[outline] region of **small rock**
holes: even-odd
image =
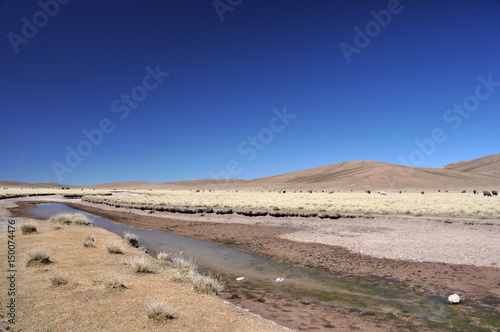
[[[449,304],[456,304],[460,303],[461,299],[460,299],[459,295],[455,294],[448,296],[448,300]]]
[[[244,281],[245,279],[245,277],[239,277],[235,279],[238,281]]]
[[[276,282],[282,282],[286,279],[280,277],[276,279]]]

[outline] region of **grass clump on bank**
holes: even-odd
[[[153,320],[157,322],[164,322],[175,318],[175,314],[176,312],[173,306],[162,301],[152,300],[147,303],[146,308],[146,313],[149,319]]]
[[[138,248],[139,244],[139,241],[137,236],[136,235],[129,232],[125,232],[124,237],[124,241],[128,244],[133,247]]]
[[[51,263],[50,258],[50,254],[41,248],[36,248],[28,252],[26,259],[25,260],[26,267],[39,264],[49,264]]]
[[[57,287],[57,286],[61,286],[65,285],[69,283],[69,277],[67,274],[61,273],[56,273],[50,277],[51,284]]]
[[[111,244],[106,247],[107,252],[111,254],[122,254],[123,252],[119,245],[114,244]]]
[[[125,262],[128,266],[129,265],[133,272],[138,273],[154,273],[153,266],[153,260],[150,256],[142,255],[140,256],[133,256],[126,259]]]
[[[82,213],[61,213],[49,219],[50,222],[58,224],[69,225],[90,225],[94,222],[92,220]]]
[[[89,248],[87,247],[95,248],[96,246],[95,241],[96,243],[94,235],[90,234],[87,234],[84,240],[83,245],[83,246]]]
[[[104,286],[109,289],[113,290],[114,289],[122,290],[128,288],[126,287],[122,278],[118,276],[111,276],[103,281]]]
[[[21,227],[22,234],[29,234],[36,233],[37,231],[37,225],[34,223],[25,223],[27,224],[23,224]]]
[[[170,254],[166,252],[159,252],[157,255],[157,259],[161,261],[167,261],[170,256]]]
[[[208,295],[219,295],[223,288],[222,284],[216,278],[211,275],[207,275],[195,274],[192,278],[193,287],[196,292]]]
[[[193,258],[189,257],[186,257],[180,254],[176,255],[173,255],[172,258],[173,267],[183,272],[189,272],[196,273],[198,268],[198,266],[196,262]]]

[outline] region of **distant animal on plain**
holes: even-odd
[[[365,190],[365,193],[370,194],[372,192],[369,190]]]
[[[460,193],[466,193],[466,190],[464,190]]]
[[[384,191],[378,191],[379,194],[386,196],[388,194]]]
[[[498,191],[494,190],[493,189],[492,194],[493,196],[497,196],[498,195]]]
[[[327,193],[329,194],[333,194],[334,192],[334,190],[332,190]]]
[[[425,194],[425,192],[423,191],[421,191],[421,194]]]
[[[477,194],[477,190],[473,190],[473,194]]]
[[[483,195],[486,196],[492,197],[492,194],[488,191],[483,191]]]

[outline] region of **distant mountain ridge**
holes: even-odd
[[[94,185],[86,188],[103,189],[137,189],[141,190],[154,189],[293,189],[358,190],[413,190],[437,189],[446,190],[487,190],[500,189],[500,153],[472,160],[455,162],[440,168],[425,168],[399,165],[375,161],[354,161],[344,162],[278,175],[249,180],[240,180],[236,179],[224,180],[209,179],[161,183],[141,182],[123,182]],[[54,183],[26,184],[18,182],[0,181],[0,186],[7,187],[37,187],[41,188],[60,187],[70,187],[83,188],[80,186],[67,186]]]

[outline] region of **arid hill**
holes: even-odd
[[[449,170],[464,172],[474,174],[478,174],[492,176],[499,178],[500,176],[500,154],[496,154],[472,160],[456,162],[443,167],[444,169]]]
[[[245,186],[257,188],[285,188],[296,189],[301,188],[308,189],[347,189],[358,190],[369,189],[373,190],[396,189],[413,189],[417,190],[434,189],[440,189],[444,190],[451,189],[488,189],[492,186],[500,187],[500,176],[485,174],[478,174],[447,169],[411,167],[373,161],[354,161],[340,163],[269,177],[248,181]]]
[[[103,189],[116,189],[120,190],[133,189],[143,190],[154,189],[259,189],[350,190],[424,190],[428,189],[437,190],[500,190],[500,153],[472,160],[455,162],[440,168],[427,168],[404,166],[374,161],[356,161],[344,162],[273,176],[249,180],[218,180],[210,179],[161,183],[141,182],[122,182],[93,185],[88,188]],[[65,185],[50,183],[29,184],[17,182],[2,181],[0,186],[11,187],[59,188]],[[82,188],[73,186],[65,186],[75,188]]]

